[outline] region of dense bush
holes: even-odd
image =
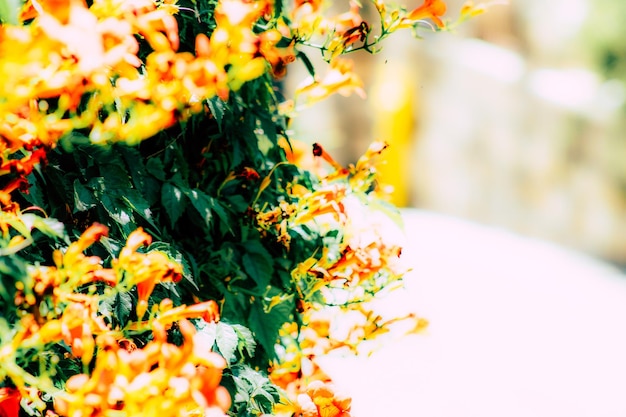
[[[396,214],[379,196],[372,162],[386,147],[376,142],[354,166],[341,167],[318,145],[306,151],[286,134],[294,103],[281,97],[280,79],[292,61],[303,61],[312,76],[297,89],[297,105],[307,105],[334,93],[362,92],[362,85],[340,54],[360,49],[374,51],[381,40],[399,28],[415,28],[427,18],[443,29],[444,2],[431,0],[412,10],[373,2],[381,17],[377,27],[363,21],[355,1],[346,12],[328,16],[326,3],[316,1],[174,0],[94,0],[6,1],[0,2],[0,117],[0,416],[13,417],[19,414],[77,416],[116,415],[261,415],[348,416],[351,400],[335,392],[315,363],[315,356],[340,348],[357,351],[360,342],[379,335],[400,319],[413,320],[414,330],[425,324],[412,316],[385,322],[362,303],[401,278],[400,247],[379,233]],[[330,65],[319,75],[304,53],[319,50]],[[324,161],[323,169],[302,168],[309,157]],[[461,20],[482,10],[468,5],[461,12]]]

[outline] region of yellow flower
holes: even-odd
[[[139,318],[142,318],[146,311],[148,306],[148,300],[158,282],[178,282],[182,277],[182,269],[181,265],[173,261],[164,253],[160,251],[152,251],[146,254],[136,252],[139,248],[150,244],[152,240],[151,236],[144,232],[142,228],[138,228],[129,235],[126,246],[122,250],[118,258],[113,261],[113,268],[125,276],[127,285],[136,285],[138,294],[138,302],[136,311]]]
[[[75,260],[79,260],[86,249],[103,237],[108,236],[108,228],[102,224],[94,223],[82,233],[79,239],[71,244],[63,256],[63,265],[71,267]]]
[[[473,1],[467,1],[463,6],[460,13],[461,19],[465,19],[483,14],[486,10],[486,5],[483,4],[475,5]]]
[[[108,335],[98,339],[100,348],[92,375],[80,374],[72,376],[66,383],[66,392],[58,393],[55,399],[55,409],[60,415],[75,416],[95,416],[122,414],[161,417],[176,417],[187,413],[225,417],[231,403],[229,393],[220,383],[226,362],[220,355],[194,343],[195,328],[190,322],[183,320],[178,324],[185,342],[180,346],[168,343],[163,333],[155,332],[155,338],[142,348],[128,351]]]
[[[323,3],[323,0],[296,0],[294,9],[296,9],[300,8],[304,6],[308,6],[312,12],[317,12],[320,8]]]
[[[320,381],[313,381],[307,388],[306,394],[310,397],[317,408],[320,417],[348,417],[350,416],[349,412],[351,407],[351,398],[337,392],[336,388],[331,384]]]
[[[307,79],[296,89],[295,93],[296,97],[305,96],[307,104],[311,104],[322,100],[335,93],[337,93],[343,96],[348,96],[354,93],[365,99],[365,92],[361,79],[352,71],[353,67],[352,61],[339,58],[333,58],[330,63],[330,70],[320,79],[315,79],[311,78]]]
[[[220,320],[219,307],[215,301],[210,300],[205,302],[194,304],[190,306],[183,305],[173,308],[168,308],[162,309],[162,311],[155,320],[165,326],[183,319],[196,318],[200,317],[207,322],[216,322]]]
[[[402,21],[401,26],[411,26],[420,20],[426,19],[430,19],[440,28],[446,27],[445,26],[444,22],[439,18],[444,15],[447,9],[446,3],[442,0],[425,0],[423,4],[409,13]]]

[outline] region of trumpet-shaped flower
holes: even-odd
[[[365,99],[365,92],[361,79],[352,71],[353,67],[352,61],[346,60],[339,58],[335,58],[331,61],[329,71],[320,79],[310,78],[301,83],[296,90],[296,97],[305,96],[307,104],[311,104],[322,100],[335,93],[345,96],[356,94]]]
[[[401,27],[411,26],[421,20],[430,19],[440,28],[445,27],[445,23],[440,18],[445,14],[447,7],[446,3],[442,0],[425,0],[423,4],[410,12],[407,16],[402,19]]]
[[[158,251],[152,251],[146,254],[137,252],[140,247],[150,244],[152,240],[151,236],[144,232],[140,227],[129,235],[126,246],[122,250],[118,258],[113,263],[113,269],[120,271],[119,274],[124,274],[126,285],[136,285],[138,294],[137,315],[141,318],[146,312],[148,305],[148,298],[152,293],[157,283],[164,282],[178,282],[182,277],[182,269],[181,265],[171,260],[165,253]]]
[[[180,346],[168,343],[160,332],[155,332],[155,339],[140,349],[135,349],[131,352],[121,348],[117,342],[108,336],[99,339],[101,350],[91,374],[80,374],[72,376],[66,383],[67,391],[58,394],[55,403],[55,409],[60,415],[75,416],[92,416],[111,415],[122,412],[126,415],[134,415],[168,417],[177,417],[184,413],[217,416],[225,416],[231,401],[227,390],[220,385],[222,371],[226,365],[225,360],[217,354],[194,344],[195,328],[190,322],[183,320],[179,324],[185,342]]]
[[[7,417],[18,417],[20,409],[20,404],[21,396],[20,392],[16,389],[4,387],[0,389],[0,416]]]

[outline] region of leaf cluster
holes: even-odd
[[[63,134],[54,147],[46,148],[45,162],[18,173],[28,181],[28,188],[12,194],[14,206],[25,208],[18,213],[0,212],[0,347],[9,344],[26,317],[33,315],[39,324],[62,316],[64,305],[53,302],[55,288],[43,294],[34,291],[33,273],[46,264],[63,268],[59,261],[95,222],[105,226],[109,233],[81,250],[102,262],[102,267],[114,270],[129,238],[140,228],[152,237],[150,243],[135,250],[142,254],[158,253],[180,267],[180,282],[160,282],[150,291],[148,300],[143,299],[138,284],[128,285],[122,270],[119,289],[94,281],[79,286],[73,296],[97,296],[97,315],[120,340],[139,348],[149,345],[156,334],[141,324],[150,320],[166,306],[190,306],[206,301],[218,303],[221,320],[210,322],[193,318],[197,339],[204,349],[219,353],[227,363],[222,384],[229,389],[232,400],[231,415],[254,416],[272,413],[283,393],[268,377],[268,370],[279,361],[281,333],[289,324],[300,330],[306,310],[316,305],[349,304],[357,301],[344,295],[360,284],[362,300],[371,297],[397,277],[385,270],[386,258],[397,254],[376,240],[360,249],[350,242],[352,232],[343,229],[350,214],[342,200],[352,198],[362,206],[383,207],[376,196],[375,174],[367,159],[345,169],[330,161],[336,172],[325,179],[296,165],[288,156],[293,151],[288,133],[288,116],[279,110],[281,85],[271,74],[278,65],[266,63],[265,72],[232,89],[228,97],[213,95],[183,109],[201,109],[177,118],[169,126],[139,143],[113,138],[106,145],[94,142],[93,130],[76,128]],[[63,390],[69,378],[95,370],[97,359],[73,356],[73,346],[62,342],[19,350],[15,364],[44,385]],[[176,3],[180,52],[195,53],[197,36],[210,36],[216,29],[216,0],[182,0]],[[282,1],[277,1],[272,12],[252,25],[256,34],[289,20]],[[167,343],[184,345],[185,333],[174,320],[167,329]],[[154,44],[136,34],[140,49],[137,55],[142,61],[154,50]],[[310,87],[323,89],[322,97],[336,91],[336,84],[316,80]],[[6,376],[17,374],[0,366],[0,385],[19,385]],[[302,52],[294,48],[294,56],[298,56],[315,76],[311,63]],[[294,37],[279,40],[282,49],[301,41]],[[23,155],[17,151],[7,157],[13,168]],[[128,116],[113,104],[105,111],[119,114],[119,121]],[[316,217],[326,215],[334,220],[328,223],[317,222]],[[0,9],[1,20],[14,20],[10,14]],[[0,178],[1,191],[7,188],[6,178]],[[31,407],[32,414],[42,413],[42,407]],[[364,34],[364,50],[372,46]],[[342,34],[342,48],[350,45]],[[76,113],[89,112],[85,104]],[[355,89],[359,83],[347,77]],[[99,114],[103,122],[111,114]],[[164,8],[171,3],[155,2]]]
[[[289,274],[295,266],[318,251],[322,244],[322,237],[310,230],[289,231],[297,238],[292,251],[277,242],[274,235],[263,236],[256,225],[255,212],[274,209],[280,201],[295,202],[286,192],[287,185],[296,182],[309,186],[315,181],[310,174],[284,162],[284,150],[278,146],[278,140],[285,137],[285,121],[274,114],[275,96],[271,80],[265,78],[245,85],[240,94],[226,102],[215,100],[207,103],[207,111],[179,124],[136,147],[118,144],[107,147],[90,144],[77,133],[65,138],[58,147],[48,154],[48,162],[29,176],[30,191],[18,198],[22,206],[36,206],[48,214],[49,218],[38,217],[38,230],[51,234],[61,223],[73,241],[96,220],[109,228],[109,236],[89,250],[108,262],[116,256],[132,231],[141,226],[155,238],[147,250],[162,250],[183,266],[183,281],[179,285],[159,284],[150,300],[151,307],[167,297],[177,304],[191,304],[195,301],[216,300],[221,307],[222,321],[201,330],[207,338],[207,347],[215,349],[233,366],[225,378],[230,380],[236,415],[256,415],[270,412],[278,397],[276,389],[263,375],[274,356],[279,329],[286,323],[297,320],[298,285]],[[51,262],[52,248],[63,245],[48,238],[13,257],[1,257],[3,307],[13,305],[15,280],[26,279],[27,264]],[[136,294],[132,292],[117,292],[103,298],[99,305],[99,312],[113,328],[123,328],[130,320],[135,320]],[[80,367],[70,362],[59,380],[79,371]],[[131,335],[136,345],[146,344],[148,333]],[[243,175],[244,168],[258,173],[258,178]],[[261,190],[263,179],[268,177],[269,185]],[[2,311],[4,317],[12,316],[10,311]]]

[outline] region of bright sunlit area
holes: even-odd
[[[380,167],[382,184],[393,190],[392,201],[403,208],[406,247],[402,254],[413,270],[405,278],[405,288],[379,301],[379,312],[416,313],[431,323],[423,333],[392,340],[370,356],[325,358],[325,369],[340,386],[354,393],[353,415],[362,417],[390,415],[438,417],[451,416],[616,417],[626,415],[626,276],[622,271],[626,262],[626,171],[623,161],[626,149],[626,45],[623,21],[626,3],[609,0],[513,0],[506,4],[495,4],[486,12],[448,33],[432,34],[424,27],[419,40],[406,33],[385,44],[379,55],[354,54],[369,97],[336,97],[303,111],[293,130],[304,142],[319,142],[343,164],[353,163],[374,139],[388,141],[387,164]],[[457,16],[463,1],[449,1],[448,16]]]

